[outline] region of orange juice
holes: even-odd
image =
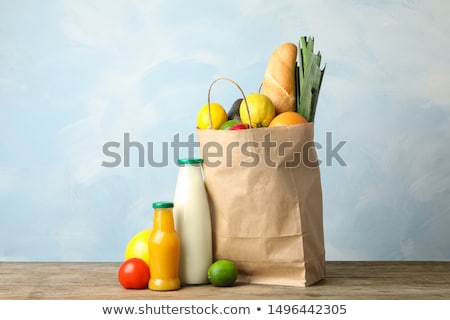
[[[179,260],[180,243],[178,235],[175,230],[174,226],[173,211],[173,202],[156,202],[152,204],[154,209],[153,228],[149,238],[149,261],[151,276],[148,287],[152,290],[176,290],[180,288],[180,280],[178,276]]]

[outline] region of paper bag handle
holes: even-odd
[[[249,109],[246,97],[244,92],[240,86],[233,80],[229,78],[223,77],[214,80],[210,85],[208,92],[208,111],[210,126],[209,124],[209,129],[213,128],[212,127],[212,117],[211,113],[210,98],[211,90],[214,84],[219,81],[222,80],[226,80],[234,84],[240,91],[243,97],[243,99],[245,103],[248,115],[249,121],[249,128],[251,128],[251,118]]]

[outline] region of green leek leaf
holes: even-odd
[[[318,99],[325,68],[320,69],[321,59],[321,55],[319,51],[316,55],[314,52],[314,37],[303,37],[300,38],[299,45],[298,69],[296,73],[297,89],[297,112],[304,116],[307,121],[314,121]]]

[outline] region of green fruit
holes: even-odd
[[[221,126],[219,129],[222,130],[228,130],[235,125],[240,123],[240,121],[238,120],[229,120],[227,121],[222,125]]]
[[[241,120],[240,115],[240,108],[241,102],[244,100],[241,98],[235,101],[230,109],[227,114],[228,119],[231,120]]]
[[[219,287],[232,286],[236,280],[238,275],[238,271],[235,265],[232,261],[228,260],[218,260],[212,264],[208,269],[208,278],[211,284]]]

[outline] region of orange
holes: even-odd
[[[308,122],[303,116],[298,113],[294,111],[286,111],[288,112],[283,112],[279,114],[273,118],[269,125],[269,127],[285,126],[307,123]]]

